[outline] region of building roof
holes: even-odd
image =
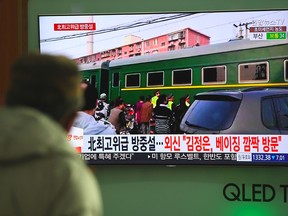
[[[148,55],[138,56],[127,58],[112,60],[109,65],[109,67],[116,67],[122,65],[136,64],[139,63],[154,62],[164,60],[174,59],[194,56],[209,55],[207,54],[221,53],[249,49],[261,47],[271,46],[275,45],[288,44],[288,40],[260,40],[262,41],[256,40],[249,40],[244,39],[242,40],[238,40],[221,43],[191,47],[179,50],[170,51],[161,53],[157,53]]]

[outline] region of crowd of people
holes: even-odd
[[[106,93],[101,93],[98,101],[96,91],[87,84],[86,85],[85,92],[88,96],[84,97],[88,104],[92,101],[93,105],[93,110],[85,110],[78,112],[80,116],[76,120],[74,124],[75,127],[79,127],[84,129],[84,134],[96,135],[99,134],[121,134],[126,133],[129,129],[127,125],[133,121],[133,131],[128,131],[129,133],[146,134],[181,134],[180,123],[190,104],[190,98],[188,94],[181,97],[178,104],[174,101],[174,96],[172,93],[168,95],[160,94],[160,90],[156,90],[153,97],[150,95],[144,96],[140,94],[139,99],[135,105],[131,107],[124,103],[124,101],[120,96],[108,103]],[[90,114],[90,121],[89,125],[87,118],[83,125],[84,116],[88,117],[86,113]],[[126,118],[133,115],[133,119]],[[132,113],[128,113],[131,111],[132,109]],[[82,121],[78,120],[82,118]]]
[[[166,94],[160,94],[160,90],[156,90],[151,100],[153,109],[152,112],[152,116],[150,126],[150,133],[163,134],[181,134],[182,132],[180,129],[180,124],[183,117],[190,105],[190,97],[188,94],[181,97],[178,104],[174,101],[174,97],[173,92],[167,96]]]

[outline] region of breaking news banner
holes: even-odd
[[[288,165],[288,135],[278,135],[189,135],[185,134],[181,135],[120,135],[114,136],[102,135],[80,135],[70,134],[70,141],[74,142],[73,146],[77,148],[77,152],[81,154],[81,158],[91,164],[261,164],[274,164]]]
[[[77,153],[81,153],[81,149],[83,145],[83,129],[75,127],[71,127],[71,128],[67,136],[68,141],[70,142],[75,149]]]

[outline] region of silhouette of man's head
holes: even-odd
[[[80,73],[75,62],[63,56],[58,56],[34,54],[30,54],[21,57],[15,61],[11,69],[11,78],[6,97],[6,106],[24,106],[36,109],[48,115],[57,121],[61,121],[73,113],[74,113],[82,107],[83,99],[83,92],[80,87]]]

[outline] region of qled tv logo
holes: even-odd
[[[283,200],[284,203],[287,203],[288,196],[287,192],[288,188],[288,185],[280,185],[276,187],[269,184],[251,184],[253,185],[241,184],[229,183],[224,186],[223,190],[223,194],[226,200],[230,201],[241,202],[270,202],[274,200],[277,196],[280,196],[280,200]]]

